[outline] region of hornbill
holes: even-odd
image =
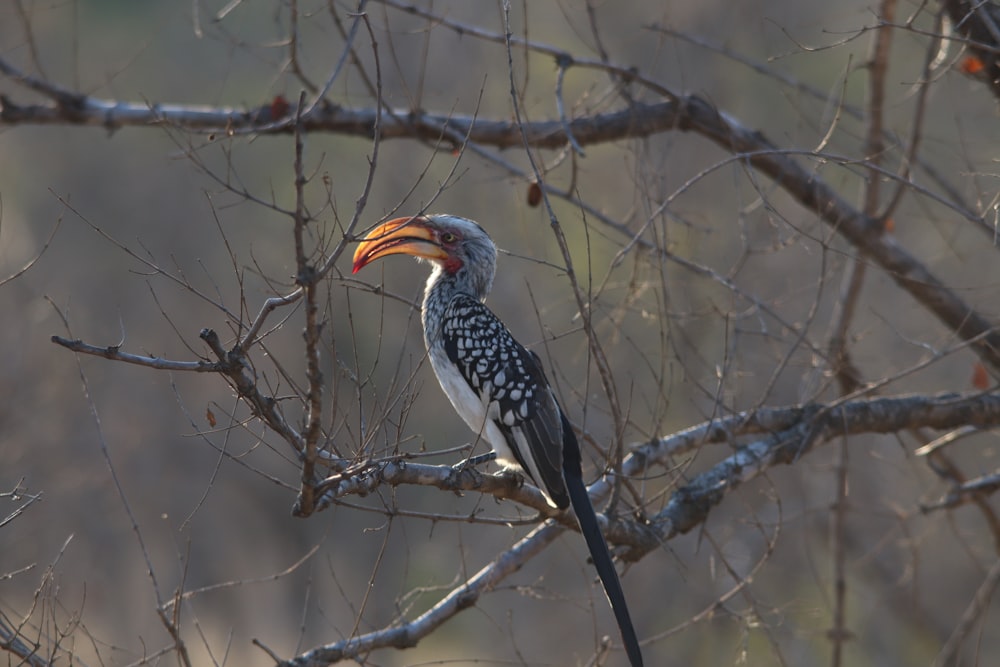
[[[644,664],[618,576],[582,477],[580,450],[574,433],[542,371],[539,359],[517,342],[499,318],[483,304],[495,275],[497,248],[486,232],[474,221],[451,215],[425,215],[392,219],[370,231],[354,253],[354,273],[373,261],[392,254],[408,254],[434,264],[425,288],[422,312],[425,345],[440,385],[458,413],[472,430],[486,439],[502,467],[521,471],[540,488],[549,504],[558,509],[573,508],[619,626],[627,655],[633,667]]]

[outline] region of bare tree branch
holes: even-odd
[[[942,394],[935,396],[919,396],[892,398],[876,398],[822,405],[814,404],[794,408],[760,409],[700,425],[681,433],[636,448],[623,464],[623,475],[634,476],[641,474],[653,459],[663,464],[673,456],[689,451],[700,443],[733,441],[737,436],[755,433],[767,433],[765,437],[738,446],[735,453],[709,470],[696,476],[673,494],[666,507],[649,520],[665,538],[688,531],[705,520],[711,510],[731,491],[776,465],[794,463],[806,452],[834,437],[864,433],[891,433],[910,428],[950,429],[965,425],[990,426],[1000,423],[1000,396],[993,394]],[[592,496],[600,496],[600,488],[591,487]],[[631,558],[642,554],[629,554]]]
[[[944,430],[966,425],[988,428],[1000,425],[1000,396],[993,394],[948,394],[860,399],[782,408],[763,408],[707,422],[652,442],[632,445],[622,465],[622,474],[634,483],[640,481],[655,464],[671,468],[675,458],[708,444],[730,444],[736,452],[710,469],[692,478],[672,495],[665,509],[648,522],[654,530],[642,529],[625,519],[609,521],[609,540],[632,548],[628,560],[635,560],[668,539],[688,531],[705,520],[711,509],[733,490],[776,465],[793,463],[806,453],[834,438],[853,435],[890,433],[909,428],[928,428]],[[548,505],[534,487],[522,487],[509,475],[483,475],[473,470],[413,463],[397,458],[346,470],[320,483],[323,496],[316,506],[319,510],[348,495],[369,495],[384,485],[425,485],[452,492],[475,491],[517,501],[553,518],[562,516]],[[609,473],[589,488],[596,507],[607,498],[615,473]],[[756,434],[764,437],[737,444]],[[575,523],[566,520],[565,525],[572,528]]]
[[[4,615],[0,614],[0,651],[9,652],[21,659],[21,663],[35,667],[41,667],[52,664],[37,652],[42,648],[38,645],[30,646],[26,645],[16,630],[9,625]]]
[[[360,635],[309,650],[287,661],[278,664],[282,667],[319,667],[364,655],[378,648],[391,647],[403,649],[412,647],[458,613],[470,607],[507,577],[515,573],[558,538],[564,530],[555,524],[543,524],[530,533],[497,559],[484,567],[428,610],[413,620],[396,626]]]
[[[228,352],[223,346],[215,330],[206,329],[201,332],[200,336],[209,346],[216,355],[222,372],[239,394],[251,408],[255,416],[264,421],[272,430],[289,444],[301,456],[305,450],[304,439],[300,432],[289,424],[280,410],[274,398],[265,395],[259,391],[256,377],[251,364],[238,347]]]
[[[689,581],[699,610],[670,629],[648,620],[643,643],[662,663],[683,629],[724,616],[740,646],[761,631],[772,663],[791,665],[786,638],[776,633],[761,564],[790,562],[776,547],[787,529],[824,549],[804,604],[831,617],[834,666],[862,641],[847,590],[864,586],[871,570],[907,573],[878,591],[884,606],[913,632],[939,640],[938,663],[958,661],[995,598],[1000,574],[978,562],[981,550],[1000,549],[996,503],[1000,474],[982,444],[1000,424],[1000,397],[986,368],[1000,376],[1000,335],[986,293],[993,283],[997,200],[973,105],[940,107],[958,68],[997,94],[1000,36],[995,2],[916,3],[897,24],[894,0],[834,37],[782,25],[792,52],[745,57],[721,35],[688,27],[660,28],[653,13],[637,23],[596,2],[558,5],[566,24],[538,39],[538,6],[504,4],[501,17],[482,17],[458,5],[387,0],[277,4],[272,24],[236,21],[252,4],[233,0],[210,21],[202,0],[192,6],[197,47],[217,56],[211,90],[190,88],[192,101],[249,99],[243,104],[172,104],[142,99],[132,75],[85,84],[60,82],[116,68],[69,47],[71,70],[47,46],[66,39],[17,0],[11,47],[0,53],[0,123],[24,172],[2,197],[12,228],[36,232],[45,209],[22,193],[50,158],[29,156],[18,144],[51,139],[45,126],[151,129],[173,141],[174,156],[203,182],[224,248],[198,236],[200,213],[171,201],[172,225],[141,228],[136,245],[119,242],[118,211],[99,202],[133,202],[131,192],[48,169],[44,176],[102,225],[81,229],[139,266],[152,292],[161,280],[181,298],[151,303],[192,360],[163,359],[147,351],[166,349],[155,329],[137,353],[54,335],[50,341],[75,353],[176,373],[215,373],[227,399],[197,394],[210,429],[171,383],[192,435],[212,460],[198,489],[184,471],[195,509],[161,493],[154,508],[125,490],[143,481],[112,452],[98,403],[124,389],[81,383],[101,449],[136,541],[134,567],[152,582],[162,646],[135,658],[194,662],[192,635],[218,664],[242,660],[214,625],[214,599],[278,577],[208,569],[184,552],[176,587],[162,571],[174,515],[201,540],[232,508],[225,466],[298,496],[292,514],[338,519],[308,554],[378,531],[353,569],[292,566],[302,592],[299,625],[264,630],[280,651],[254,640],[278,665],[371,662],[375,649],[414,647],[463,610],[480,604],[484,622],[498,624],[489,595],[577,523],[516,475],[426,463],[467,454],[472,447],[429,448],[443,437],[425,390],[426,360],[414,334],[413,284],[393,294],[342,275],[343,258],[361,227],[390,212],[410,213],[441,205],[486,222],[531,270],[528,289],[540,332],[530,343],[551,350],[553,377],[578,408],[601,526],[620,561]],[[0,610],[0,650],[25,663],[106,661],[111,642],[89,636],[80,614],[62,627],[36,597],[27,616]],[[917,571],[939,549],[925,526],[955,533],[975,572],[945,614],[921,608],[926,578]],[[426,588],[407,580],[391,600],[384,593],[409,568],[423,528],[457,533],[451,583]],[[798,81],[780,61],[789,55],[805,60],[865,39],[874,41],[868,63],[850,55],[832,94],[820,79]],[[747,107],[712,88],[710,69],[781,100],[781,123],[753,119],[765,101]],[[12,328],[31,321],[30,300],[41,270],[2,282]],[[545,202],[556,243],[545,237],[545,216],[515,203],[500,217],[493,201],[531,183],[527,207]],[[308,531],[272,505],[275,552]],[[600,610],[564,598],[547,570],[529,587],[597,620]],[[0,400],[0,429],[20,451],[20,403]],[[861,460],[901,470],[901,484],[881,489]],[[594,622],[590,663],[603,664],[612,645]],[[414,496],[449,508],[449,494],[475,502],[471,513],[409,504]],[[44,292],[79,298],[62,265]],[[708,553],[711,573],[685,571],[688,546]],[[478,51],[486,57],[455,76],[437,68]],[[512,662],[536,663],[510,623]],[[516,280],[500,274],[497,308],[518,308],[507,290]],[[954,66],[954,47],[982,61],[983,72]],[[190,299],[221,322],[198,322],[199,312],[178,313]],[[627,65],[639,40],[658,58]],[[66,14],[83,37],[92,37],[73,2]],[[909,483],[926,467],[938,475],[931,489]],[[840,448],[805,463],[802,456],[832,441]],[[870,73],[868,104],[857,103],[864,68]],[[513,546],[495,527],[525,527]],[[904,314],[882,310],[886,297],[907,302]],[[124,60],[144,76],[163,64]],[[792,488],[815,473],[828,487]],[[820,522],[801,522],[804,507],[819,508]],[[20,507],[0,527],[21,530]],[[67,405],[49,378],[42,393]],[[975,97],[990,98],[978,85],[959,80]],[[392,59],[380,63],[376,38],[388,47]],[[895,215],[916,222],[895,235]],[[558,272],[557,284],[541,286],[543,271]],[[970,386],[984,393],[926,393]],[[981,360],[969,382],[969,351]],[[761,494],[732,493],[750,481]],[[720,509],[737,520],[707,522]],[[380,159],[382,140],[400,140]],[[676,93],[695,81],[700,95]],[[371,51],[357,41],[364,26]],[[973,502],[979,512],[951,512]]]
[[[461,132],[474,142],[502,148],[525,144],[537,148],[558,148],[568,143],[567,126],[580,146],[629,138],[635,138],[678,129],[699,133],[772,178],[803,206],[817,215],[883,270],[962,339],[971,342],[972,349],[990,366],[1000,371],[1000,335],[989,320],[966,303],[874,220],[853,207],[818,176],[802,167],[789,152],[777,148],[758,132],[748,129],[695,95],[650,105],[634,103],[628,109],[571,120],[568,125],[559,120],[535,122],[487,121],[472,117],[446,116],[398,111],[385,115],[378,124],[378,110],[318,107],[300,119],[304,131],[325,131],[371,136],[377,127],[380,139],[411,137],[436,140],[445,132]],[[251,111],[159,105],[132,105],[84,98],[67,116],[62,105],[23,115],[6,100],[0,110],[0,122],[80,123],[118,127],[124,124],[168,123],[191,130],[273,132],[291,132],[295,120],[270,123],[268,106]],[[10,67],[0,59],[0,71]]]
[[[106,359],[143,366],[159,370],[206,372],[220,372],[222,368],[221,364],[205,361],[184,361],[170,360],[157,357],[128,353],[121,350],[119,345],[99,346],[86,343],[78,339],[68,339],[54,334],[50,341],[72,351],[93,356],[98,356]]]
[[[1000,471],[998,471],[969,480],[957,485],[944,496],[940,501],[923,506],[924,511],[932,511],[940,509],[952,509],[971,502],[977,497],[983,497],[1000,490]]]
[[[758,410],[699,425],[670,437],[635,447],[622,466],[624,476],[639,477],[654,463],[668,465],[672,458],[707,443],[730,443],[746,435],[768,433],[766,437],[738,446],[735,453],[675,491],[664,509],[644,524],[620,519],[604,524],[609,541],[630,548],[620,555],[627,561],[638,560],[670,539],[704,522],[711,510],[733,490],[779,464],[792,464],[808,451],[836,437],[866,433],[891,433],[906,427],[951,428],[960,424],[1000,425],[1000,396],[985,394],[968,395],[944,394],[931,397],[918,396],[863,400],[788,408]],[[368,653],[382,647],[409,648],[461,610],[467,608],[555,540],[573,522],[545,523],[448,595],[427,612],[410,622],[313,649],[281,664],[298,667],[326,665]],[[431,485],[450,491],[473,490],[525,501],[541,511],[547,511],[540,493],[511,485],[509,476],[494,477],[445,467],[412,464],[397,460],[371,466],[363,471],[338,477],[326,497],[373,493],[380,485],[412,484]],[[589,488],[595,504],[606,498],[614,483],[608,475]]]
[[[953,632],[933,662],[931,667],[945,667],[956,664],[956,659],[959,654],[962,642],[975,625],[987,612],[993,599],[993,595],[1000,581],[1000,559],[997,559],[990,568],[955,628]]]
[[[873,219],[851,206],[824,181],[806,170],[787,153],[776,148],[759,133],[747,129],[698,98],[689,97],[680,120],[680,128],[694,130],[737,155],[773,179],[803,206],[816,214],[868,258],[878,264],[902,288],[938,318],[941,322],[962,339],[971,343],[971,347],[982,360],[995,369],[1000,370],[1000,334],[989,320],[966,303],[915,257],[904,248]]]

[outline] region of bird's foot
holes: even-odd
[[[523,487],[526,481],[525,476],[513,469],[504,468],[495,473],[494,476],[505,483],[507,485],[515,489],[519,489]]]

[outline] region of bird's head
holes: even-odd
[[[353,273],[370,263],[387,255],[407,254],[435,264],[435,273],[450,277],[479,299],[485,298],[490,288],[495,271],[497,251],[495,245],[486,232],[474,221],[451,215],[439,214],[433,215],[395,218],[374,228],[361,242],[354,255]]]

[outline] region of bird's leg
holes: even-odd
[[[452,466],[453,469],[460,470],[464,470],[468,468],[473,468],[485,463],[486,463],[496,460],[496,452],[490,450],[490,452],[475,456],[469,457],[462,461]]]

